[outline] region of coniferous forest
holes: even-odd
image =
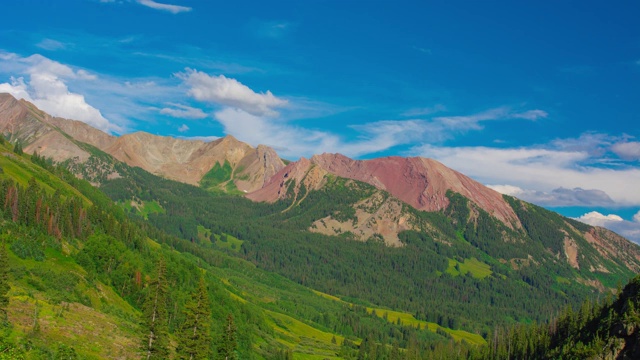
[[[123,177],[105,182],[99,190],[43,157],[24,155],[19,147],[3,142],[0,181],[0,314],[2,321],[0,359],[87,359],[112,357],[155,359],[493,359],[595,358],[638,355],[640,282],[637,277],[615,295],[566,280],[588,275],[554,260],[554,239],[565,222],[557,215],[535,207],[519,214],[526,228],[520,232],[508,229],[455,193],[449,193],[450,207],[439,214],[411,211],[424,230],[400,233],[402,247],[388,247],[375,237],[361,243],[348,234],[335,237],[305,231],[313,220],[333,214],[348,217],[350,204],[375,191],[367,185],[338,179],[293,208],[288,199],[272,204],[256,204],[239,197],[216,195],[199,188],[162,179],[138,169],[118,164]],[[529,254],[545,264],[546,272],[523,266],[517,270],[495,259],[524,258]],[[498,246],[493,239],[506,232],[527,242]],[[156,210],[145,213],[125,205],[131,201],[157,204]],[[598,279],[612,289],[617,285],[614,275]],[[634,277],[620,266],[619,279]],[[562,231],[571,231],[583,225],[573,222]],[[467,221],[472,211],[476,221]]]

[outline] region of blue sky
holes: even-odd
[[[591,223],[606,226],[640,242],[640,27],[637,22],[640,6],[638,1],[319,1],[264,1],[128,0],[26,0],[3,3],[3,20],[0,24],[0,90],[29,100],[53,115],[81,120],[116,135],[136,131],[207,140],[230,134],[253,145],[268,144],[289,160],[324,152],[338,152],[361,159],[392,155],[432,157],[504,193],[508,193]]]

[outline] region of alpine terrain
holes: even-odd
[[[159,358],[284,359],[633,358],[640,354],[638,277],[640,270],[640,247],[610,230],[585,224],[511,196],[502,195],[433,159],[395,156],[366,160],[326,153],[291,161],[281,159],[274,149],[261,144],[255,148],[230,136],[207,142],[164,137],[138,132],[115,137],[79,121],[50,116],[28,102],[0,93],[0,237],[0,308],[4,321],[0,358]]]

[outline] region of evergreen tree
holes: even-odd
[[[209,359],[211,354],[211,335],[210,337],[211,323],[210,319],[211,311],[211,306],[207,292],[206,285],[203,278],[201,278],[197,290],[192,295],[191,299],[185,306],[185,315],[186,319],[181,328],[179,333],[177,353],[180,359]]]
[[[18,155],[22,155],[23,153],[23,147],[21,142],[19,140],[14,146],[14,150],[13,148],[14,153]]]
[[[9,268],[8,263],[7,251],[5,242],[3,241],[0,245],[0,322],[4,323],[8,321],[7,316],[7,308],[9,304],[9,298],[7,294],[10,289],[8,275]]]
[[[166,265],[164,259],[161,258],[158,264],[157,273],[157,277],[149,285],[147,291],[147,296],[143,305],[143,317],[145,333],[143,339],[142,347],[144,351],[144,358],[148,360],[153,359],[167,359],[169,354],[168,343],[169,343],[168,332],[168,323],[167,300],[168,286],[166,278]]]
[[[394,341],[389,358],[391,360],[401,360],[401,356],[398,342],[396,341]]]
[[[233,317],[230,313],[224,326],[221,342],[218,348],[218,353],[217,360],[238,360],[236,350],[237,345],[236,336],[236,328],[234,322]]]

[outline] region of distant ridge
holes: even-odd
[[[436,211],[445,209],[450,203],[445,193],[449,190],[462,194],[510,227],[519,227],[518,218],[512,209],[499,193],[458,172],[447,167],[435,160],[417,157],[407,158],[394,156],[369,160],[354,160],[340,154],[325,154],[315,155],[309,160],[304,158],[285,167],[266,184],[264,188],[249,195],[249,198],[259,201],[275,201],[285,195],[283,188],[287,179],[296,179],[297,183],[305,183],[306,187],[317,188],[321,185],[321,177],[328,174],[364,182],[388,192],[393,196],[419,210]],[[315,180],[304,180],[310,170],[314,175],[310,178]]]
[[[16,99],[8,93],[0,94],[0,132],[10,137],[11,142],[19,141],[23,143],[24,150],[29,153],[36,152],[57,162],[72,159],[80,163],[86,162],[92,154],[76,142],[89,144],[123,162],[131,166],[136,166],[155,174],[174,180],[195,185],[217,164],[223,165],[228,161],[236,179],[230,179],[240,191],[251,192],[261,188],[271,176],[284,167],[284,164],[273,149],[262,145],[255,148],[234,138],[230,135],[212,142],[206,142],[198,140],[184,140],[138,132],[117,137],[109,135],[82,122],[50,116],[27,101]]]

